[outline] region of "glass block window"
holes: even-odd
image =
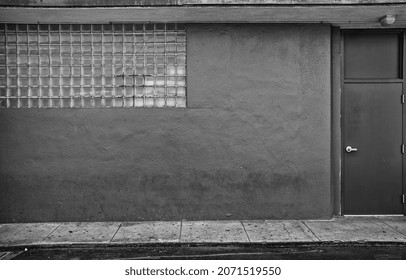
[[[0,108],[73,108],[128,107],[186,107],[186,34],[184,24],[166,23],[147,24],[0,24]]]

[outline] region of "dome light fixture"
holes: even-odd
[[[383,26],[388,26],[393,24],[396,20],[396,19],[395,15],[386,15],[379,20],[379,21],[382,27]]]

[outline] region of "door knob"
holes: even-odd
[[[347,145],[346,150],[347,153],[356,152],[357,150],[357,148],[354,148],[350,146],[348,146]]]

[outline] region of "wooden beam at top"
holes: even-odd
[[[124,6],[131,7],[154,6],[177,6],[200,5],[363,5],[386,4],[397,4],[406,3],[406,0],[113,0],[115,1],[107,0],[0,0],[0,6],[19,7],[17,6],[26,7],[117,7]]]
[[[282,6],[264,7],[260,6],[242,7],[144,7],[110,8],[0,8],[0,21],[12,23],[89,23],[128,22],[183,22],[194,23],[215,22],[219,23],[224,22],[259,23],[257,22],[283,23],[377,23],[381,17],[387,14],[397,15],[397,24],[406,27],[406,5],[377,5],[375,6]]]

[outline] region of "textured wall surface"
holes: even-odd
[[[327,25],[212,25],[188,25],[188,109],[0,109],[0,222],[72,221],[210,219],[272,219],[325,218],[330,216],[330,29]]]

